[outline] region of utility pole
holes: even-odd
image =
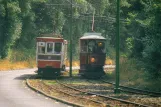
[[[71,78],[72,76],[72,18],[73,14],[72,9],[72,2],[74,1],[71,0],[71,15],[70,28],[70,71],[69,74]]]
[[[117,0],[117,11],[116,22],[117,24],[116,31],[117,29],[116,34],[116,69],[115,67],[116,73],[116,83],[114,91],[116,94],[120,93],[119,84],[119,42],[120,36],[119,38],[120,34],[119,36],[120,32],[120,19],[119,21],[120,17],[120,0]]]

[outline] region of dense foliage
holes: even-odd
[[[95,15],[95,21],[94,32],[101,32],[108,40],[108,46],[114,48],[115,46],[116,23],[115,19],[116,15],[116,0],[73,0],[73,5],[71,9],[71,0],[0,0],[0,58],[2,59],[8,57],[11,50],[16,49],[16,50],[23,49],[35,49],[35,38],[41,34],[53,33],[62,34],[65,39],[69,40],[70,34],[70,29],[71,11],[73,12],[73,20],[72,32],[73,46],[74,44],[73,50],[74,56],[78,56],[78,39],[83,33],[92,31],[91,30],[93,12]],[[126,56],[130,57],[134,57],[138,59],[143,62],[142,64],[145,69],[153,78],[161,76],[161,38],[161,0],[121,0],[120,9],[121,7],[120,16],[121,14],[120,23],[120,49],[124,54]],[[106,50],[110,53],[110,47]]]
[[[161,15],[161,1],[159,0],[142,0],[135,2],[131,0],[132,1],[131,3],[133,4],[130,9],[131,10],[128,14],[127,23],[128,28],[130,37],[128,37],[128,42],[132,41],[131,42],[131,53],[132,57],[134,57],[138,58],[142,61],[145,68],[145,70],[147,70],[150,75],[148,76],[151,78],[159,78],[161,75],[161,62],[160,64],[161,58],[161,48],[160,50],[161,44],[161,21],[160,23]]]

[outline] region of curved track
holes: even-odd
[[[80,96],[78,97],[82,96],[91,100],[95,102],[97,102],[101,104],[102,103],[104,105],[109,106],[113,106],[111,107],[118,105],[116,106],[126,107],[130,107],[128,106],[133,107],[137,106],[142,107],[150,107],[147,105],[137,103],[133,102],[132,102],[125,100],[120,99],[108,96],[106,96],[104,95],[91,92],[84,91],[80,89],[76,88],[73,87],[58,81],[57,79],[57,83],[64,87],[69,88],[68,90],[70,89],[71,90],[71,89],[77,91],[76,94],[72,92],[74,91],[72,91],[67,91],[67,93],[71,92],[73,93],[69,93],[73,95],[73,94],[76,96]]]
[[[82,92],[75,90],[70,89],[66,87],[62,88],[61,83],[60,86],[52,87],[51,85],[50,88],[52,91],[53,89],[68,96],[69,97],[73,97],[78,99],[85,103],[84,105],[82,104],[76,104],[82,107],[85,105],[90,103],[91,102],[95,103],[97,106],[104,105],[104,103],[90,99],[86,97],[84,97]],[[41,83],[47,86],[48,87],[50,86],[47,85],[43,82]],[[57,83],[59,84],[58,81]],[[75,104],[77,103],[76,101]],[[85,96],[87,96],[86,94]]]

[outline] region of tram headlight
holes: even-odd
[[[103,45],[102,41],[101,43],[100,41],[98,44],[99,47],[102,47]]]
[[[90,60],[93,64],[96,60],[95,59],[95,58],[92,57]]]

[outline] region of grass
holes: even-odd
[[[36,67],[36,63],[35,58],[33,58],[27,59],[27,58],[24,60],[19,60],[13,59],[15,60],[12,59],[11,61],[8,57],[8,59],[0,60],[0,71],[9,70],[21,69],[26,68],[31,68]],[[105,64],[106,64],[110,65],[114,63],[113,62],[111,59],[107,58]],[[72,66],[79,66],[80,62],[79,64],[79,61],[73,61],[72,64]],[[70,65],[69,61],[66,61],[66,66],[69,66]]]
[[[11,70],[20,69],[27,68],[31,68],[36,67],[35,49],[34,48],[32,49],[20,49],[22,50],[15,49],[11,50],[10,54],[9,54],[8,58],[2,60],[1,58],[0,63],[0,71]],[[112,60],[108,57],[107,56],[105,63],[106,64],[110,65],[113,64],[114,64]],[[80,62],[77,60],[73,60],[72,62],[72,66],[79,66]],[[66,66],[69,66],[70,65],[69,60],[65,62]]]
[[[36,67],[36,63],[35,60],[29,59],[31,60],[23,61],[19,61],[13,62],[8,59],[3,59],[5,60],[0,60],[0,71],[11,70],[19,69],[30,68]]]
[[[50,80],[44,80],[44,84],[45,83],[49,85],[58,84],[56,81]]]
[[[120,60],[120,84],[123,84],[124,85],[133,87],[138,88],[154,91],[158,91],[159,92],[161,91],[161,87],[160,82],[161,84],[161,78],[157,78],[152,80],[147,80],[147,75],[143,68],[142,69],[139,63],[140,62],[135,59],[129,59],[121,57]],[[106,77],[108,80],[115,81],[115,71],[113,72],[108,72],[106,75]]]
[[[7,58],[2,60],[1,58],[0,62],[0,71],[11,70],[19,69],[30,68],[36,67],[35,54],[35,50],[34,48],[32,49],[27,49],[29,50],[25,49],[15,49],[11,50]]]

